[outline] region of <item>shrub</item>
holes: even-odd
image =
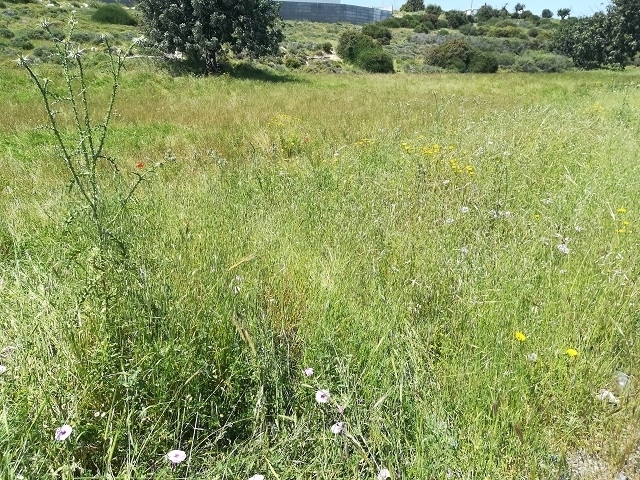
[[[302,63],[298,57],[294,56],[287,56],[285,59],[285,66],[290,69],[295,69],[299,68],[303,64]]]
[[[551,53],[541,52],[534,52],[532,51],[517,58],[511,69],[512,71],[533,73],[538,72],[552,73],[565,71],[572,68],[573,64],[571,60],[564,56]]]
[[[473,51],[470,56],[468,70],[473,73],[497,73],[499,66],[498,60],[496,56],[490,53],[478,51]]]
[[[4,2],[0,1],[0,9],[2,9],[6,8],[6,4]]]
[[[443,13],[443,9],[438,5],[434,4],[430,4],[426,6],[425,11],[429,14],[431,14],[437,16],[441,15]]]
[[[506,26],[504,27],[497,27],[490,29],[487,35],[491,37],[508,38],[515,38],[528,39],[528,35],[523,30],[516,26]]]
[[[375,23],[371,23],[363,26],[361,32],[361,33],[377,40],[380,45],[389,45],[391,41],[392,37],[392,33],[390,29],[379,24]]]
[[[326,42],[322,44],[321,47],[324,53],[331,54],[333,50],[333,46],[331,42]]]
[[[538,37],[538,36],[540,32],[537,28],[533,27],[535,28],[530,28],[528,31],[528,36],[534,38]]]
[[[474,36],[478,35],[478,28],[473,24],[469,23],[464,25],[463,25],[458,29],[461,34],[467,35]]]
[[[47,46],[38,46],[33,51],[33,55],[43,61],[46,61],[51,59],[56,58],[57,51],[53,47]]]
[[[0,38],[4,38],[9,39],[13,38],[15,35],[12,31],[7,28],[2,27],[1,29],[0,27]]]
[[[12,38],[11,43],[12,46],[24,50],[30,50],[34,48],[34,46],[30,41],[28,38],[20,36],[21,37],[18,37]]]
[[[92,20],[100,23],[133,26],[137,25],[137,20],[126,10],[119,4],[113,3],[101,5],[91,16]]]
[[[465,24],[469,23],[469,19],[466,13],[462,11],[456,10],[451,10],[446,13],[446,19],[448,28],[456,29],[460,27]]]
[[[90,43],[94,41],[97,35],[91,32],[81,31],[75,31],[71,34],[70,38],[73,42],[84,43]]]
[[[356,64],[363,69],[369,72],[376,73],[394,73],[393,59],[388,53],[381,49],[374,49],[362,51],[358,56]]]
[[[433,47],[426,55],[425,62],[428,64],[451,70],[462,72],[466,71],[468,66],[472,49],[466,41],[459,38],[446,41],[440,45]]]
[[[380,49],[380,46],[376,43],[374,39],[355,30],[350,30],[345,32],[340,36],[336,52],[344,60],[354,63],[360,53],[366,50],[373,50]]]

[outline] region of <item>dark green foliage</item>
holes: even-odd
[[[56,57],[57,51],[53,47],[44,45],[36,47],[33,51],[33,55],[43,61],[46,61]]]
[[[400,7],[400,11],[413,12],[424,11],[425,9],[425,5],[423,0],[407,0],[407,2]]]
[[[463,25],[458,29],[460,33],[464,34],[465,35],[475,36],[479,34],[478,29],[474,24],[469,23],[464,25]]]
[[[538,37],[539,33],[540,33],[538,29],[536,28],[530,28],[527,33],[528,33],[528,36],[534,38]]]
[[[558,16],[563,20],[569,16],[571,11],[571,9],[569,8],[562,8],[557,10],[557,16]]]
[[[269,0],[240,0],[232,2],[228,0],[140,0],[138,6],[144,16],[149,40],[157,49],[166,54],[173,54],[178,51],[186,54],[188,61],[198,67],[198,71],[204,75],[219,71],[219,57],[224,58],[227,51],[241,57],[255,58],[262,56],[279,54],[279,45],[283,38],[279,16],[279,4]]]
[[[503,17],[506,12],[503,10],[496,9],[489,5],[485,4],[478,9],[475,15],[475,20],[481,22],[485,22],[493,18],[498,18]]]
[[[34,48],[34,46],[30,41],[28,38],[20,36],[21,37],[16,37],[12,38],[10,44],[14,47],[24,50],[30,50]]]
[[[370,49],[361,52],[357,59],[356,64],[363,69],[369,72],[376,73],[394,73],[393,59],[388,53],[381,49],[374,50]]]
[[[108,3],[100,6],[91,16],[92,20],[101,23],[107,24],[137,26],[137,21],[122,5],[115,3]]]
[[[4,2],[0,1],[0,9],[2,9],[6,8],[6,4]]]
[[[578,68],[593,69],[605,66],[610,66],[615,68],[622,67],[629,63],[630,58],[637,50],[637,44],[627,35],[621,33],[623,27],[615,15],[598,12],[591,17],[566,20],[555,32],[550,44],[550,49],[554,52],[570,57]]]
[[[516,58],[514,63],[510,68],[511,71],[530,73],[550,73],[561,72],[573,68],[572,61],[565,56],[542,52],[529,52]]]
[[[465,12],[457,10],[451,10],[446,12],[446,16],[447,24],[448,28],[456,29],[465,24],[469,23],[469,17]]]
[[[377,23],[371,23],[363,26],[361,32],[361,33],[377,40],[380,45],[389,45],[392,38],[392,34],[389,28],[381,25]]]
[[[15,36],[14,32],[10,30],[7,28],[2,27],[1,29],[0,27],[0,38],[10,39],[14,37]]]
[[[302,64],[302,63],[298,57],[289,55],[291,56],[286,57],[284,62],[286,67],[291,69],[295,69],[299,68]]]
[[[324,53],[331,54],[333,50],[333,46],[331,42],[324,42],[321,47]]]
[[[425,9],[426,13],[431,14],[436,16],[440,16],[443,12],[443,9],[438,5],[432,4],[428,4]]]
[[[543,18],[547,18],[549,19],[553,17],[553,12],[549,9],[544,9],[541,14],[542,19]]]
[[[472,51],[469,62],[468,71],[474,73],[495,73],[498,71],[499,65],[497,57],[490,53],[478,51]]]
[[[345,32],[340,36],[336,52],[343,60],[354,64],[360,53],[366,50],[373,50],[380,49],[380,46],[376,43],[374,39],[356,30],[350,30]]]
[[[95,40],[97,36],[95,33],[84,31],[73,31],[70,36],[70,40],[80,43],[91,43]]]
[[[368,71],[379,73],[391,73],[394,71],[393,66],[393,61],[390,55],[384,51],[377,41],[357,30],[350,30],[343,33],[340,38],[336,51],[339,56],[345,61],[356,65]]]
[[[450,70],[454,70],[460,72],[466,72],[469,63],[472,50],[467,41],[460,39],[454,39],[446,41],[440,45],[433,47],[426,55],[425,60],[427,64]]]

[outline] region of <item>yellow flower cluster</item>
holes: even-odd
[[[361,148],[373,145],[376,142],[372,139],[367,138],[363,138],[354,143],[354,146]]]
[[[630,221],[623,217],[627,212],[627,208],[621,207],[616,210],[616,213],[620,215],[621,218],[618,220],[618,224],[617,233],[620,234],[629,234],[633,233]]]

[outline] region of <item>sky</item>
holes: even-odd
[[[554,18],[557,18],[556,13],[559,8],[571,8],[571,15],[576,17],[581,16],[589,16],[598,11],[604,11],[609,2],[606,0],[501,0],[424,0],[425,5],[432,4],[438,5],[445,10],[466,10],[470,8],[478,8],[486,3],[496,8],[500,8],[506,4],[506,8],[511,12],[517,3],[521,3],[525,5],[526,9],[539,16],[544,8],[549,8],[554,14]],[[342,4],[366,6],[370,7],[399,9],[407,0],[340,0]]]

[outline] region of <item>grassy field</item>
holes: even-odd
[[[639,443],[637,380],[639,364],[638,212],[640,75],[637,70],[539,75],[316,75],[243,72],[214,78],[170,77],[139,59],[131,59],[122,81],[105,147],[123,175],[118,176],[101,160],[97,172],[107,180],[100,194],[111,200],[118,182],[145,178],[112,232],[126,246],[114,257],[101,257],[84,215],[78,193],[58,155],[39,95],[23,68],[9,66],[0,73],[0,320],[0,446],[0,478],[169,478],[236,479],[261,474],[270,479],[372,479],[386,468],[393,479],[569,478],[574,452],[598,455],[611,479]],[[100,116],[109,98],[109,82],[98,64],[87,71],[91,112]],[[175,448],[186,452],[186,461],[172,466],[164,455]],[[59,85],[60,75],[51,64],[35,68]],[[71,118],[60,112],[62,134],[73,134]],[[58,431],[65,424],[74,429],[68,437]]]

